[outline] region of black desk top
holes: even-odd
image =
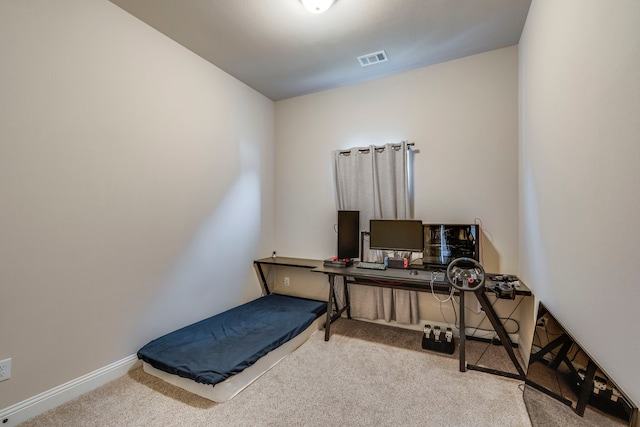
[[[335,267],[325,266],[321,260],[277,256],[262,258],[254,261],[255,264],[259,264],[279,266],[308,268],[315,272],[326,274],[349,277],[357,282],[374,286],[395,287],[402,289],[424,291],[433,289],[447,292],[450,288],[450,284],[446,281],[431,281],[431,271],[420,268],[378,270],[358,268],[354,266],[344,267]],[[521,283],[515,287],[515,295],[531,296],[533,292],[525,285]],[[485,288],[490,288],[498,282],[494,282],[492,278],[501,274],[486,273]],[[414,270],[418,274],[410,274]]]
[[[322,266],[323,261],[311,259],[307,259],[276,256],[278,257],[270,257],[259,259],[254,261],[254,263],[280,266],[299,267],[313,269]]]
[[[378,270],[358,268],[354,266],[342,268],[321,265],[311,271],[320,273],[351,277],[357,282],[378,286],[393,287],[396,285],[402,289],[417,290],[421,291],[430,290],[432,285],[431,278],[431,272],[427,270],[417,269],[396,269]],[[521,283],[514,288],[517,295],[531,296],[532,294],[529,288]],[[448,290],[450,285],[447,281],[433,281],[433,288],[440,290]],[[485,288],[490,287],[494,285],[492,278],[495,274],[486,273]],[[411,274],[411,271],[417,271],[417,274]]]
[[[428,284],[431,280],[431,273],[424,270],[414,269],[391,269],[381,270],[358,268],[354,266],[344,267],[331,267],[322,265],[312,271],[327,274],[334,274],[342,276],[348,276],[356,278],[369,279],[375,279],[390,282],[396,282],[420,284]],[[411,271],[416,271],[417,274],[410,274]]]

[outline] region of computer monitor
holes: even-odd
[[[418,252],[422,252],[424,247],[423,230],[423,226],[422,221],[416,220],[370,220],[370,249],[377,250]]]
[[[360,226],[359,211],[348,211],[343,210],[338,211],[337,232],[337,257],[340,259],[350,259],[359,258]]]

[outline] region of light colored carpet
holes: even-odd
[[[167,384],[137,369],[127,375],[24,423],[20,427],[93,426],[324,426],[330,425],[361,426],[497,426],[531,427],[531,423],[523,400],[522,382],[477,371],[459,372],[457,352],[452,356],[421,350],[420,332],[340,318],[332,327],[330,341],[325,343],[323,331],[316,333],[303,345],[242,392],[228,402],[217,404]],[[491,350],[486,344],[468,342],[467,362],[475,364],[482,351]],[[501,370],[505,362],[495,358]]]

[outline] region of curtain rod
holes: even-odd
[[[385,148],[385,146],[374,146],[375,151],[383,151]],[[341,152],[340,150],[340,155],[347,155],[351,153],[351,150],[342,150]],[[370,148],[362,148],[358,150],[360,153],[364,153],[369,152]],[[401,148],[401,144],[391,144],[392,148],[398,149]],[[407,142],[406,145],[407,145],[407,149],[410,149],[410,147],[414,146],[414,142]]]

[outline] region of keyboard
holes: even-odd
[[[387,268],[386,264],[371,262],[359,262],[355,264],[357,268],[367,269],[376,270],[386,270]]]

